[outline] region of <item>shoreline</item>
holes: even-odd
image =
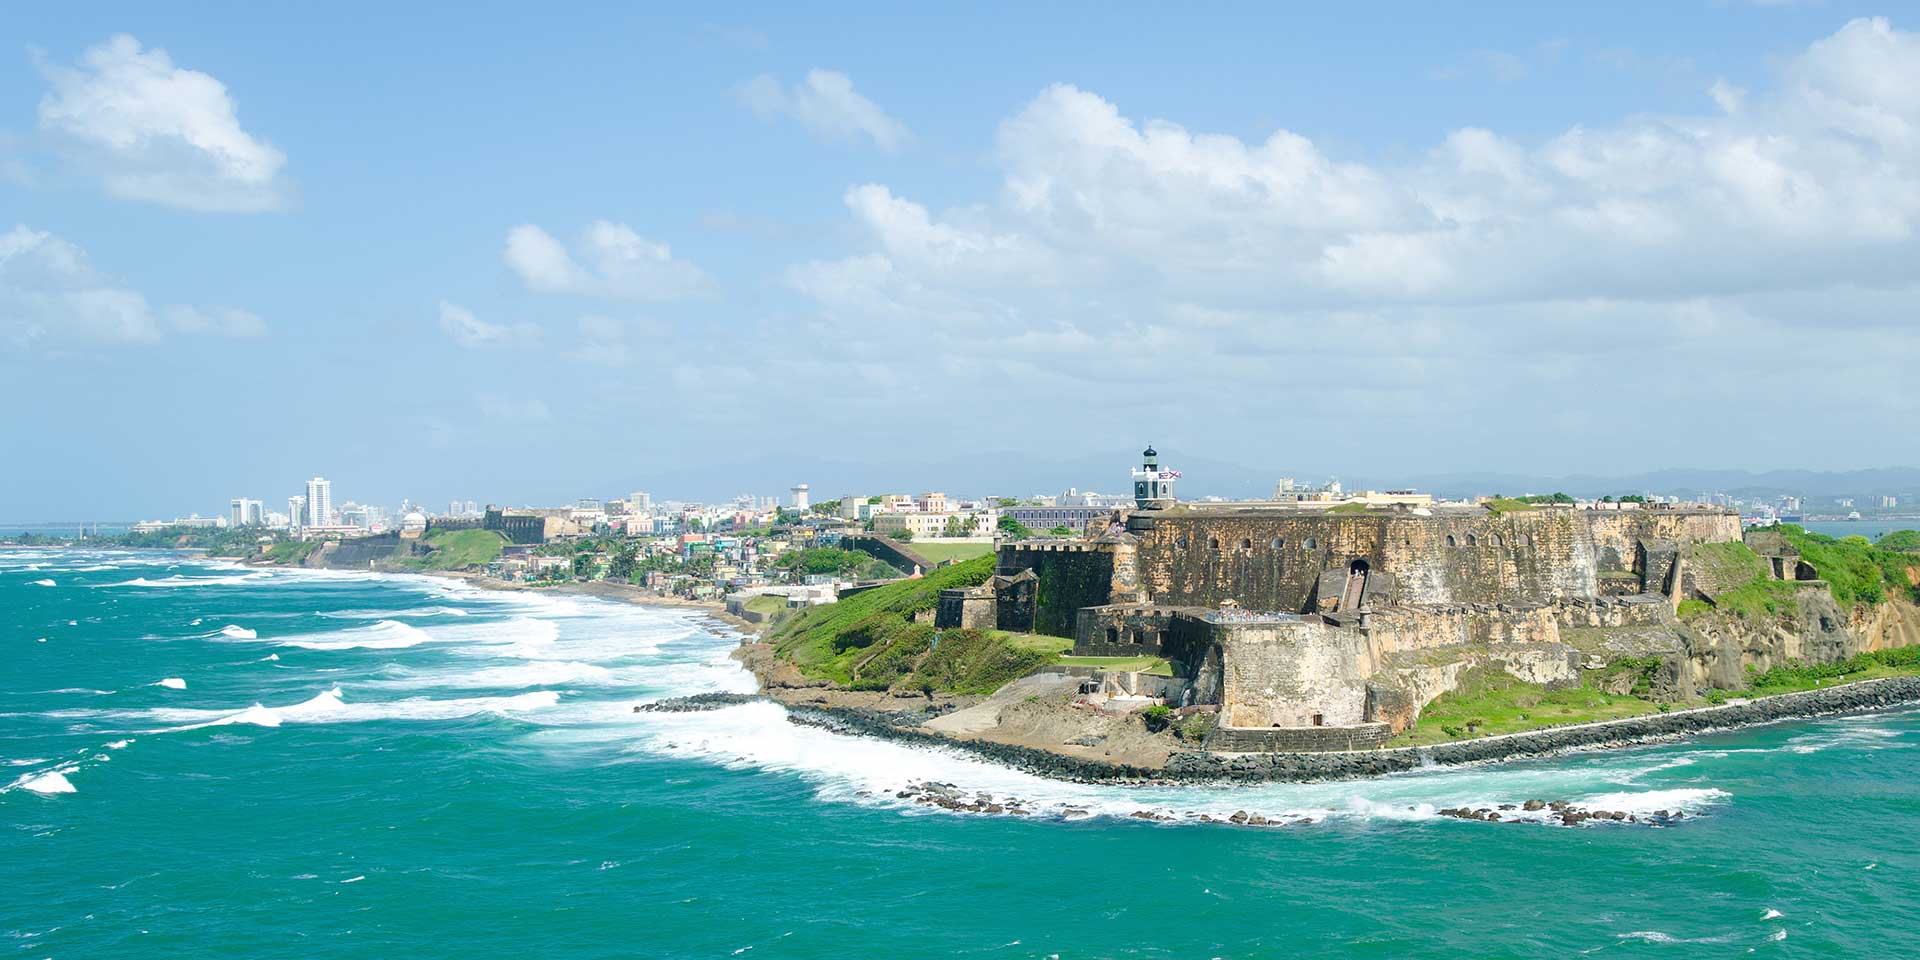
[[[1022,772],[1062,781],[1124,785],[1342,781],[1450,767],[1474,766],[1640,746],[1765,725],[1881,710],[1920,702],[1920,677],[1887,677],[1712,706],[1502,734],[1438,744],[1359,751],[1245,753],[1176,751],[1159,767],[1081,757],[1041,747],[949,734],[926,728],[923,713],[817,702],[803,703],[772,695],[769,674],[739,656],[768,628],[725,612],[723,603],[656,595],[645,588],[602,582],[531,585],[503,581],[470,571],[396,571],[461,581],[486,590],[553,592],[651,606],[698,610],[740,637],[734,657],[755,680],[759,695],[784,706],[789,722],[844,735],[872,737],[919,746],[952,748]],[[884,703],[883,695],[861,698]],[[282,564],[249,564],[271,568]]]
[[[1035,747],[940,734],[912,722],[910,715],[859,708],[786,704],[790,722],[845,734],[870,736],[924,746],[950,747],[1035,775],[1074,782],[1128,785],[1342,781],[1450,767],[1473,766],[1640,746],[1753,727],[1861,713],[1920,703],[1920,677],[1889,677],[1721,705],[1513,733],[1434,745],[1386,748],[1377,750],[1305,753],[1175,753],[1161,769],[1086,759]]]

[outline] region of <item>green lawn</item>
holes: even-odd
[[[1171,663],[1166,658],[1146,656],[1127,657],[1061,656],[1055,662],[1061,665],[1090,667],[1103,670],[1142,672],[1157,676],[1168,677],[1173,676]]]
[[[944,543],[925,541],[916,541],[905,545],[908,549],[937,564],[949,561],[961,562],[992,553],[994,549],[993,543]]]

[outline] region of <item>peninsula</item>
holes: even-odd
[[[1920,700],[1920,555],[1854,538],[1836,541],[1787,524],[1744,531],[1736,511],[1709,505],[1495,498],[1450,505],[1409,493],[1363,499],[1180,503],[1150,447],[1135,473],[1135,499],[1073,538],[1002,540],[993,554],[785,616],[740,654],[769,695],[798,709],[797,719],[860,732],[963,746],[1046,773],[1079,777],[1310,778],[1377,773],[1429,763],[1469,762],[1674,736],[1697,730]]]

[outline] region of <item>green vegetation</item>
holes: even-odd
[[[1591,683],[1558,691],[1521,681],[1506,674],[1475,669],[1462,676],[1460,686],[1424,707],[1415,725],[1399,735],[1393,745],[1425,745],[1466,738],[1522,731],[1548,726],[1624,718],[1658,711],[1661,706],[1641,695],[1608,693]],[[1626,658],[1629,662],[1609,666],[1609,671],[1646,670],[1639,658]]]
[[[785,612],[788,608],[787,600],[783,596],[771,594],[762,594],[748,598],[743,605],[744,610],[768,616],[772,616]]]
[[[998,519],[997,526],[1002,534],[1011,539],[1030,539],[1035,536],[1034,531],[1010,516],[1004,515]]]
[[[995,546],[990,542],[976,543],[942,543],[922,541],[912,545],[911,551],[936,564],[952,561],[965,561],[991,554]]]
[[[1157,704],[1146,707],[1139,712],[1146,727],[1150,731],[1157,732],[1167,727],[1171,721],[1172,709],[1162,704]]]
[[[1920,561],[1902,551],[1875,546],[1863,537],[1834,538],[1809,532],[1796,525],[1782,524],[1773,528],[1800,552],[1803,560],[1813,566],[1819,578],[1827,582],[1836,601],[1844,607],[1856,604],[1878,604],[1892,596],[1920,603]]]
[[[1140,672],[1158,676],[1173,677],[1171,662],[1165,658],[1149,656],[1119,657],[1068,656],[1064,655],[1053,661],[1062,665],[1091,667],[1103,670]],[[1071,640],[1064,641],[1067,648],[1071,649]]]
[[[1913,530],[1909,529],[1892,531],[1882,536],[1874,545],[1880,549],[1885,550],[1914,553],[1920,553],[1920,530]]]
[[[1056,538],[1070,538],[1076,536],[1076,532],[1071,527],[1064,525],[1057,525],[1046,532],[1048,536]]]
[[[1485,505],[1488,510],[1497,516],[1515,512],[1527,511],[1535,509],[1535,504],[1516,498],[1496,497],[1488,500]]]
[[[986,555],[937,569],[920,578],[898,582],[851,595],[833,604],[809,608],[784,620],[768,637],[778,655],[793,662],[805,675],[867,690],[891,689],[985,694],[1056,659],[1072,642],[1063,638],[1013,634],[992,630],[950,629],[936,632],[929,622],[914,622],[913,617],[936,608],[940,590],[976,586],[993,576],[995,557]]]
[[[874,558],[864,552],[830,548],[814,548],[789,551],[780,555],[774,562],[774,566],[796,576],[815,575],[833,575],[851,577],[875,562]]]
[[[1825,685],[1827,681],[1853,682],[1892,676],[1907,676],[1920,674],[1920,646],[1907,646],[1858,654],[1846,660],[1828,664],[1810,664],[1795,662],[1774,667],[1764,672],[1748,670],[1751,695],[1764,696],[1810,689]]]
[[[277,535],[257,527],[206,528],[177,526],[153,531],[129,532],[109,537],[97,538],[91,542],[136,548],[193,549],[205,550],[210,556],[233,557],[248,557],[259,551],[262,538],[271,538]]]
[[[316,549],[321,545],[321,541],[306,541],[286,540],[269,545],[264,552],[264,556],[272,563],[284,565],[300,565]]]
[[[910,542],[914,540],[914,533],[911,529],[902,528],[889,534],[890,539],[900,542]]]
[[[1742,541],[1695,544],[1691,556],[1701,581],[1717,585],[1710,601],[1682,600],[1676,613],[1684,620],[1693,619],[1714,610],[1744,619],[1763,619],[1793,614],[1798,610],[1796,598],[1798,589],[1793,582],[1772,580],[1766,562]]]
[[[1361,503],[1345,503],[1328,509],[1326,512],[1330,514],[1353,514],[1364,513],[1367,508],[1365,504]]]
[[[429,532],[423,540],[433,550],[424,557],[408,557],[399,561],[404,567],[427,570],[463,570],[482,566],[498,558],[505,544],[504,538],[495,531],[473,529]]]
[[[976,586],[993,576],[994,557],[985,556],[970,561],[934,570],[920,578],[887,585],[846,597],[835,603],[809,608],[780,626],[768,637],[780,655],[795,662],[803,671],[832,657],[834,639],[850,633],[855,625],[875,614],[888,613],[905,618],[937,606],[939,592],[944,589]]]

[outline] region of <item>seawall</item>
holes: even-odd
[[[1895,677],[1762,698],[1747,702],[1495,736],[1428,746],[1347,752],[1238,754],[1192,752],[1175,754],[1163,770],[1079,759],[1034,748],[977,740],[949,738],[904,724],[901,715],[867,710],[827,710],[805,707],[789,707],[789,721],[842,733],[874,736],[917,745],[954,748],[1036,775],[1073,781],[1115,783],[1168,782],[1291,782],[1356,779],[1434,767],[1486,763],[1648,743],[1740,727],[1885,708],[1920,701],[1920,677]]]

